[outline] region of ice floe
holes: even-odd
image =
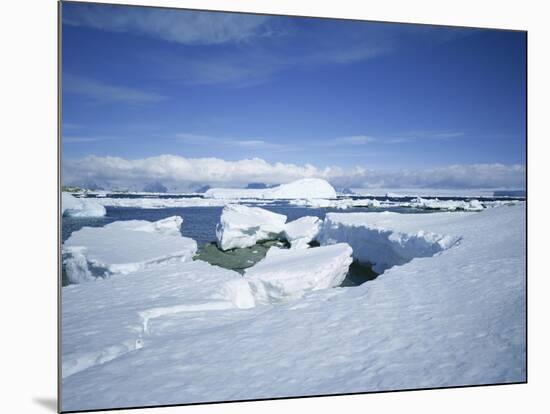
[[[340,285],[344,279],[352,260],[352,249],[347,243],[339,243],[334,245],[309,249],[280,249],[273,246],[268,252],[264,259],[245,271],[245,277],[257,302],[264,303],[284,301],[301,297],[308,291],[323,289]]]
[[[314,216],[305,216],[286,224],[284,230],[284,236],[291,245],[291,248],[296,248],[303,249],[309,247],[309,243],[313,241],[318,234],[322,224],[322,220]]]
[[[106,277],[116,274],[126,274],[153,265],[173,260],[182,261],[189,261],[197,251],[197,245],[194,240],[182,236],[179,230],[182,222],[182,217],[170,217],[159,221],[153,222],[135,220],[114,222],[101,227],[85,227],[72,233],[63,245],[62,251],[64,259],[65,270],[68,280],[72,283],[77,283],[101,277]]]
[[[233,204],[224,207],[218,224],[216,228],[216,233],[218,245],[222,250],[226,250],[236,248],[243,248],[252,246],[259,241],[277,238],[285,229],[286,216],[281,214],[274,213],[258,207],[248,207],[243,205]]]
[[[106,215],[106,208],[92,199],[82,198],[77,198],[66,192],[62,192],[61,208],[63,216],[80,217],[101,217]]]

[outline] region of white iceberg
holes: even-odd
[[[106,215],[106,211],[105,207],[95,201],[95,200],[87,198],[77,198],[66,192],[62,192],[61,208],[63,216],[78,217],[101,217]]]
[[[315,239],[319,232],[323,221],[317,217],[313,216],[304,216],[285,225],[284,232],[284,236],[291,245],[291,248],[297,248],[301,249],[309,247],[309,243]]]
[[[106,277],[116,274],[127,274],[146,267],[169,261],[190,261],[197,251],[197,245],[194,240],[181,236],[180,229],[182,221],[181,217],[170,217],[153,223],[139,220],[119,221],[100,227],[85,227],[72,233],[70,237],[63,243],[63,251],[66,274],[70,282],[75,283],[94,279],[98,277]]]
[[[337,194],[332,185],[325,180],[316,178],[306,178],[283,184],[276,187],[264,189],[246,189],[224,188],[211,188],[204,195],[205,198],[225,199],[240,199],[244,198],[267,199],[315,199],[320,198],[325,199],[336,198]]]
[[[285,229],[286,216],[268,211],[264,209],[256,207],[249,207],[242,205],[233,204],[224,207],[218,224],[216,228],[216,234],[219,247],[223,250],[248,247],[252,246],[259,241],[277,238]]]
[[[276,302],[299,298],[309,291],[324,289],[340,285],[344,279],[352,262],[352,249],[346,242],[334,245],[304,250],[300,249],[280,249],[273,247],[269,250],[264,259],[245,271],[245,277],[257,302],[262,303]]]

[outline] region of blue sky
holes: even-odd
[[[62,142],[64,178],[74,181],[87,179],[118,186],[138,186],[154,180],[172,183],[238,185],[258,179],[279,182],[306,175],[324,176],[343,185],[372,186],[523,187],[525,155],[525,34],[519,32],[222,13],[67,3],[63,4],[62,40]],[[294,175],[277,175],[277,162],[289,166]],[[258,158],[268,166],[246,166],[242,161]],[[202,166],[218,173],[192,174]],[[444,172],[445,180],[439,182],[435,176]],[[480,170],[487,174],[485,182],[480,177]],[[182,172],[192,163],[189,174]],[[264,176],[256,170],[266,168]],[[212,157],[220,161],[212,166]]]

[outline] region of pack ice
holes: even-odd
[[[85,227],[72,233],[63,245],[62,251],[64,258],[65,271],[69,280],[73,283],[77,283],[101,277],[107,277],[113,274],[127,274],[145,267],[173,260],[184,261],[191,260],[197,249],[197,245],[194,240],[181,236],[180,227],[183,221],[181,217],[175,216],[154,222],[135,220],[114,222],[102,227]]]
[[[479,213],[386,214],[329,214],[319,233],[325,247],[286,250],[290,256],[277,263],[277,250],[243,278],[235,273],[199,262],[172,263],[138,270],[130,275],[62,288],[62,324],[64,375],[62,386],[62,410],[76,410],[314,395],[480,384],[521,382],[525,380],[525,206],[489,208]],[[309,290],[299,299],[264,303],[243,310],[230,298],[239,297],[245,301],[246,286],[255,283],[252,278],[282,280],[286,271],[309,278],[322,267],[308,255],[328,248],[343,261],[350,248],[340,243],[348,243],[353,249],[353,257],[384,264],[385,272],[372,281],[356,287]],[[385,244],[394,252],[387,256],[380,247],[370,252],[361,246],[360,239],[366,243]],[[307,258],[310,273],[304,264],[294,254]]]
[[[61,208],[63,216],[80,217],[100,217],[106,215],[106,208],[92,199],[81,198],[77,198],[66,192],[62,192]]]

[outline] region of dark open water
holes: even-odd
[[[184,236],[193,238],[200,246],[216,240],[215,233],[215,227],[219,220],[223,207],[193,207],[150,209],[122,207],[106,207],[107,215],[99,218],[84,218],[62,217],[62,238],[63,242],[70,236],[72,232],[86,226],[91,227],[100,227],[112,222],[122,220],[140,220],[155,221],[177,215],[183,218],[182,232]],[[280,204],[261,205],[261,208],[286,215],[289,221],[308,215],[324,219],[327,212],[371,212],[388,211],[418,213],[425,212],[419,209],[401,208],[349,208],[345,210],[326,208],[309,208],[289,205],[285,203]]]

